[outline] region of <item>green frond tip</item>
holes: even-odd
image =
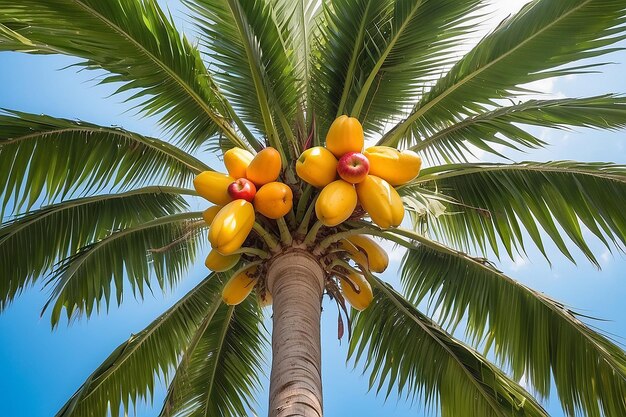
[[[127,189],[156,182],[165,185],[187,186],[198,172],[212,169],[194,157],[166,142],[114,127],[104,127],[84,122],[4,110],[0,115],[0,178],[7,179],[0,182],[1,212],[18,213],[25,207],[28,211],[34,204],[45,204],[77,194],[83,195],[110,189]]]
[[[406,253],[402,263],[402,283],[409,300],[415,305],[427,299],[429,308],[437,312],[437,321],[456,328],[461,322],[465,333],[475,346],[483,346],[485,350],[493,353],[501,365],[511,370],[514,380],[524,380],[545,399],[549,394],[553,380],[562,406],[568,416],[611,416],[626,415],[626,353],[617,345],[585,325],[577,314],[560,303],[512,279],[496,269],[484,259],[477,259],[423,238],[420,243]]]
[[[77,252],[61,261],[46,284],[53,285],[51,296],[43,311],[52,303],[51,321],[54,327],[58,323],[63,309],[65,309],[68,320],[84,313],[89,317],[95,308],[98,312],[102,304],[108,307],[113,294],[118,304],[122,301],[124,281],[127,281],[135,297],[142,297],[146,290],[152,291],[153,276],[161,290],[170,287],[177,283],[182,275],[195,260],[197,247],[203,241],[201,232],[206,225],[202,219],[202,212],[189,212],[170,215],[114,232],[98,241],[83,247]],[[181,242],[176,247],[163,251],[158,249],[171,246],[172,242]],[[114,286],[115,293],[111,294]]]
[[[211,318],[222,303],[221,298],[221,291],[225,282],[229,278],[229,274],[210,274],[165,312],[139,333],[131,335],[129,339],[117,347],[110,355],[88,378],[70,399],[57,413],[54,417],[108,416],[117,417],[125,415],[142,401],[147,402],[152,401],[157,378],[167,380],[172,379],[172,371],[180,361],[180,356],[188,347],[204,320]]]
[[[600,267],[583,234],[583,225],[610,249],[614,247],[623,248],[626,243],[626,211],[622,210],[626,202],[626,166],[607,163],[587,163],[567,161],[552,162],[524,162],[516,164],[451,164],[428,168],[412,183],[401,188],[400,193],[409,196],[420,193],[420,188],[437,192],[457,202],[449,204],[448,214],[429,219],[429,229],[437,238],[466,251],[478,249],[484,253],[489,249],[498,254],[500,242],[504,245],[509,256],[514,257],[515,251],[525,251],[524,230],[539,249],[548,258],[543,242],[547,236],[568,259],[575,261],[566,243],[565,237],[585,254],[589,260]]]
[[[99,241],[110,234],[112,230],[119,230],[144,223],[160,217],[188,210],[182,195],[196,194],[191,190],[169,187],[152,186],[118,194],[98,195],[93,197],[81,198],[43,207],[12,219],[1,225],[0,232],[0,274],[3,278],[0,282],[0,311],[7,307],[22,291],[52,271],[57,262],[77,252],[83,247]]]
[[[223,135],[235,146],[247,147],[232,128],[224,98],[219,93],[196,48],[176,30],[170,18],[161,9],[156,0],[137,1],[133,0],[104,1],[98,0],[51,0],[43,2],[36,0],[0,0],[0,29],[0,50],[50,54],[64,54],[84,59],[78,65],[88,69],[104,69],[107,74],[101,83],[122,83],[117,92],[133,91],[132,100],[145,115],[158,115],[163,127],[189,149],[196,149],[212,138]]]
[[[184,351],[174,377],[169,386],[160,417],[202,417],[215,416],[232,417],[248,415],[253,412],[254,394],[260,387],[259,375],[263,372],[264,352],[267,339],[262,323],[262,314],[255,297],[249,297],[237,306],[231,306],[221,303],[211,317],[207,316]]]
[[[363,312],[353,314],[354,326],[348,354],[357,362],[362,361],[364,368],[370,372],[370,385],[380,392],[386,384],[388,396],[395,388],[399,395],[423,400],[428,408],[438,407],[442,417],[471,416],[521,417],[525,416],[548,417],[546,411],[521,387],[475,351],[465,346],[445,332],[385,283],[376,278],[371,277],[370,281],[375,288],[374,302]]]

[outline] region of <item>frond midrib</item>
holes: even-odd
[[[211,168],[190,154],[180,149],[175,147],[167,142],[162,142],[173,147],[178,152],[183,152],[185,156],[197,163],[197,167],[179,156],[169,152],[165,152],[164,149],[153,143],[156,139],[145,137],[146,141],[142,138],[131,134],[123,130],[114,128],[98,127],[73,127],[71,128],[66,128],[42,131],[10,139],[1,143],[4,145],[13,144],[30,139],[41,138],[52,135],[67,133],[106,133],[116,135],[145,145],[160,152],[164,153],[198,173],[207,170],[212,170]]]
[[[480,174],[480,173],[500,171],[520,171],[543,172],[548,172],[583,175],[610,180],[626,184],[626,171],[623,176],[599,171],[594,171],[551,165],[548,163],[534,163],[535,165],[527,165],[524,162],[515,164],[449,164],[431,168],[431,171],[438,168],[445,168],[450,170],[441,174],[428,174],[429,168],[423,170],[426,174],[415,179],[410,185],[416,185],[428,182],[465,175]]]
[[[198,94],[189,87],[187,83],[170,68],[162,62],[153,54],[140,43],[130,36],[120,27],[95,10],[94,10],[78,0],[74,0],[79,6],[95,17],[120,35],[132,44],[152,61],[169,75],[198,105],[209,117],[216,125],[220,126],[222,130],[229,138],[237,143],[240,142],[238,137],[232,130],[231,126],[226,123],[223,123],[223,119],[217,116]]]

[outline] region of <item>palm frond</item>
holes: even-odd
[[[60,53],[84,59],[79,65],[88,69],[103,69],[110,73],[100,82],[105,83],[117,82],[123,84],[116,92],[135,91],[130,100],[139,100],[137,105],[146,115],[158,115],[163,126],[177,137],[186,148],[195,149],[212,137],[223,135],[235,146],[247,147],[228,122],[223,98],[218,92],[197,50],[185,37],[181,36],[155,0],[136,1],[132,0],[107,1],[93,0],[51,0],[43,2],[36,0],[13,1],[1,0],[0,33],[0,50],[19,51],[33,53]]]
[[[178,188],[153,186],[118,194],[103,195],[66,201],[61,203],[43,207],[15,218],[3,224],[0,229],[0,302],[0,312],[26,288],[51,271],[56,262],[75,253],[81,248],[105,237],[113,231],[150,221],[156,218],[186,210],[187,206],[180,194],[193,194],[193,191]]]
[[[354,83],[358,80],[359,66],[359,59],[364,54],[365,42],[368,34],[375,34],[388,14],[392,4],[390,0],[335,0],[324,4],[325,25],[321,27],[312,49],[312,58],[313,62],[311,83],[316,87],[312,92],[312,96],[317,128],[322,133],[326,132],[331,123],[337,116],[347,113],[353,104],[348,98],[355,99],[355,88]]]
[[[184,3],[194,12],[193,17],[202,35],[201,42],[205,42],[209,57],[217,69],[215,77],[219,82],[220,87],[236,109],[241,111],[243,120],[265,135],[270,145],[282,151],[284,143],[289,146],[283,153],[291,151],[294,141],[293,128],[290,124],[298,108],[298,93],[294,64],[290,59],[286,44],[288,27],[281,27],[278,23],[273,3],[265,0],[258,1],[222,0],[215,1],[201,0],[185,0]]]
[[[583,252],[590,261],[599,266],[583,234],[583,225],[611,250],[611,243],[622,249],[626,243],[626,212],[622,209],[626,203],[626,166],[605,163],[586,163],[565,161],[543,163],[525,162],[514,164],[453,164],[425,169],[413,184],[402,188],[401,195],[420,194],[419,187],[432,191],[436,190],[456,202],[450,206],[450,213],[429,220],[429,229],[433,235],[449,243],[453,246],[468,251],[478,249],[485,254],[487,246],[498,255],[501,241],[510,257],[514,257],[514,252],[526,250],[523,229],[548,260],[541,236],[550,238],[564,255],[574,262],[574,258],[566,245],[565,236]]]
[[[304,132],[308,133],[312,117],[312,86],[311,79],[312,66],[311,49],[320,27],[323,27],[323,8],[319,1],[315,0],[277,0],[275,4],[279,26],[288,28],[287,34],[288,38],[284,40],[288,48],[288,55],[293,59],[298,91],[305,94],[300,99],[300,108],[306,111],[305,117]]]
[[[371,282],[375,287],[374,300],[365,311],[353,314],[354,324],[353,335],[350,342],[349,353],[357,362],[363,358],[365,368],[370,371],[370,385],[380,391],[386,383],[388,395],[395,387],[400,395],[404,394],[408,397],[419,397],[431,408],[440,406],[441,417],[448,417],[465,415],[506,417],[537,416],[548,417],[547,413],[527,392],[479,354],[453,338],[381,280],[372,277]]]
[[[593,128],[611,130],[626,127],[626,97],[610,95],[606,95],[584,98],[571,98],[551,100],[531,100],[509,106],[498,107],[493,110],[464,119],[417,142],[411,149],[422,153],[431,160],[466,161],[471,152],[471,146],[495,155],[503,156],[494,146],[517,150],[543,147],[545,142],[518,126],[518,124],[564,129],[575,127]]]
[[[114,295],[118,304],[122,301],[125,280],[129,285],[135,296],[142,297],[146,290],[152,291],[152,272],[156,278],[160,288],[164,289],[175,284],[195,259],[196,251],[201,236],[200,229],[206,226],[202,218],[202,212],[191,212],[164,216],[148,222],[116,231],[96,242],[83,247],[77,252],[59,263],[46,285],[54,285],[50,299],[44,309],[53,302],[51,318],[53,326],[57,324],[64,308],[69,319],[84,313],[89,317],[95,308],[99,310],[103,302],[108,307],[112,294],[112,286],[115,290]],[[173,247],[169,246],[176,242],[180,242]]]
[[[456,61],[459,47],[476,28],[480,10],[486,3],[481,0],[401,0],[393,2],[393,7],[388,10],[376,32],[367,34],[362,55],[360,56],[353,94],[349,101],[352,105],[351,115],[362,120],[366,130],[381,133],[388,122],[414,105],[417,97],[423,94],[427,85],[432,85],[436,78]]]
[[[216,309],[222,304],[221,291],[228,275],[211,274],[144,329],[117,347],[111,354],[87,379],[77,391],[57,413],[55,417],[98,417],[127,415],[129,411],[141,401],[152,401],[156,378],[168,380],[173,369],[179,363],[181,355],[188,347],[203,321],[207,317],[212,317]]]
[[[36,203],[45,204],[78,193],[83,195],[110,188],[126,189],[155,182],[165,185],[186,186],[198,172],[210,169],[206,164],[168,143],[114,127],[103,127],[88,123],[18,112],[0,113],[0,178],[6,179],[0,183],[0,197],[3,206],[1,211],[19,212],[25,204],[28,210]]]
[[[505,275],[483,259],[474,258],[420,236],[414,249],[407,251],[402,264],[402,282],[409,300],[415,305],[428,297],[430,308],[437,312],[436,321],[455,326],[467,317],[466,333],[475,345],[486,342],[486,350],[492,349],[501,364],[512,370],[513,378],[517,380],[526,379],[543,398],[549,395],[553,377],[562,406],[568,415],[605,416],[626,415],[626,353],[616,345],[585,325],[577,314],[563,305]]]
[[[229,306],[222,303],[213,316],[206,318],[185,350],[169,389],[159,417],[230,417],[247,415],[252,405],[253,395],[260,385],[259,375],[262,371],[264,356],[263,345],[267,343],[267,338],[263,330],[261,311],[254,297],[249,297],[239,306]]]
[[[570,74],[583,73],[598,64],[576,65],[572,62],[597,57],[616,50],[612,45],[625,38],[626,7],[622,0],[577,0],[567,1],[535,0],[522,8],[519,13],[502,22],[494,32],[486,37],[462,59],[422,97],[409,116],[381,139],[379,143],[392,146],[402,144],[413,145],[421,138],[426,137],[465,117],[475,115],[484,111],[486,106],[495,104],[497,100],[528,92],[520,85],[543,79]]]

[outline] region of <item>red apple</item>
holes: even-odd
[[[254,198],[256,193],[256,188],[254,184],[249,180],[245,178],[240,178],[234,182],[229,185],[227,190],[230,197],[234,200],[243,199],[251,203]]]
[[[355,184],[364,181],[369,171],[370,165],[366,156],[358,152],[348,152],[339,159],[337,166],[337,171],[341,178],[347,182]]]

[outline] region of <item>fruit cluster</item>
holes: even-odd
[[[211,171],[204,171],[194,178],[194,188],[200,196],[215,204],[203,212],[203,218],[210,227],[208,236],[212,249],[205,261],[206,267],[216,272],[228,271],[237,264],[242,256],[240,250],[255,224],[255,210],[267,218],[276,219],[283,217],[291,210],[293,196],[291,188],[285,184],[276,181],[280,174],[282,167],[280,155],[274,148],[268,147],[259,152],[256,156],[241,148],[229,149],[224,155],[224,161],[228,174]],[[238,304],[251,292],[256,282],[255,275],[256,267],[249,267],[237,273],[226,286],[223,293],[224,301],[229,304]]]
[[[400,225],[404,216],[404,207],[401,198],[394,187],[408,182],[418,175],[422,162],[420,157],[414,152],[405,150],[401,152],[394,148],[382,146],[374,146],[363,151],[364,137],[362,126],[357,119],[344,115],[337,118],[330,127],[326,137],[326,147],[317,146],[303,151],[296,164],[296,172],[302,180],[318,188],[322,188],[315,205],[315,212],[320,222],[328,227],[336,226],[350,218],[358,204],[368,213],[373,222],[383,229]]]

